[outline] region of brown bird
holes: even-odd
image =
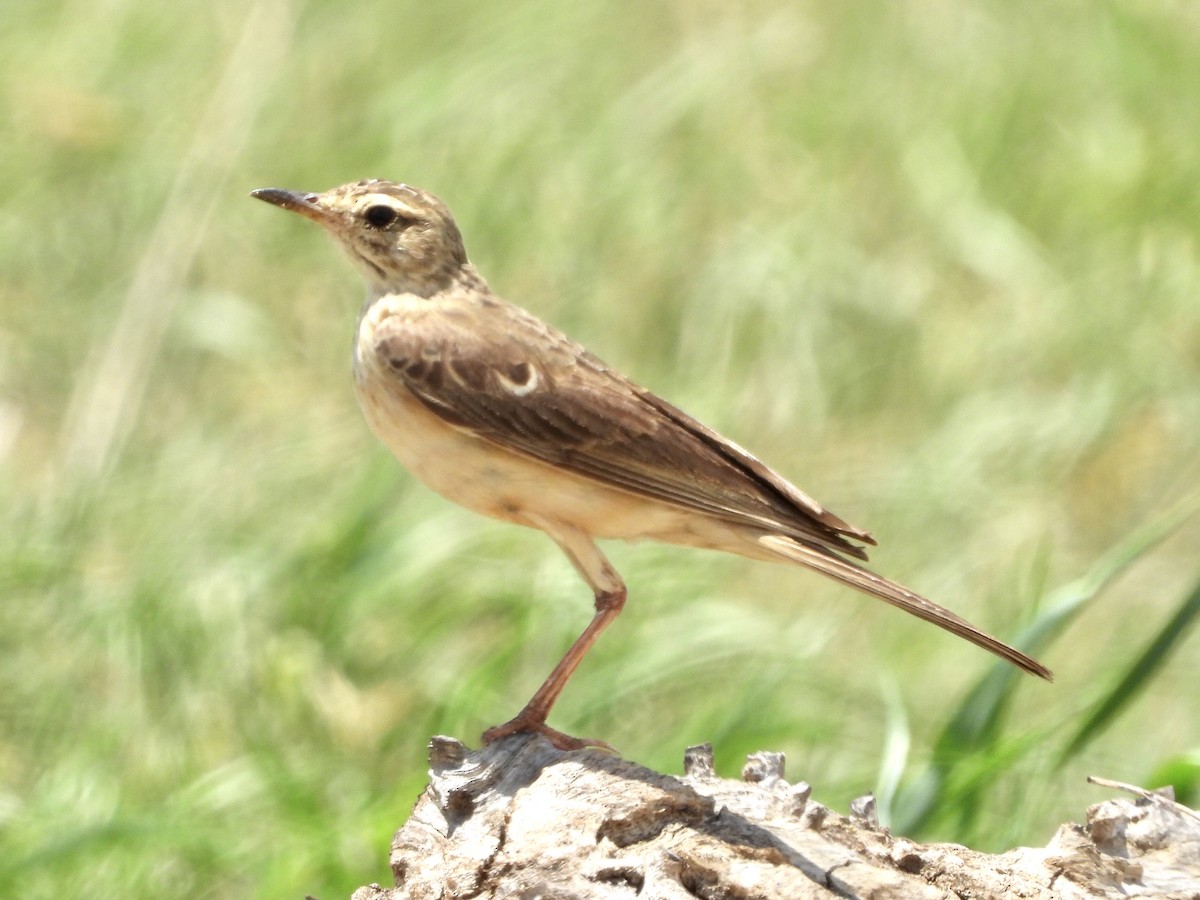
[[[479,513],[545,531],[560,547],[595,593],[595,616],[527,705],[510,721],[484,732],[485,743],[516,732],[539,731],[564,750],[602,742],[577,739],[546,726],[547,714],[585,654],[626,603],[626,584],[595,544],[595,539],[656,540],[805,566],[935,624],[1045,679],[1052,678],[1047,667],[929,600],[852,562],[868,558],[858,543],[875,544],[871,535],[839,518],[745,450],[610,367],[564,334],[494,294],[468,259],[460,233],[446,205],[423,189],[370,179],[316,194],[262,188],[251,195],[313,220],[325,228],[366,279],[368,292],[358,319],[353,365],[358,398],[370,427],[405,466],[437,493]]]

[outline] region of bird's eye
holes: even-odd
[[[391,224],[398,218],[398,214],[396,210],[389,206],[380,204],[368,207],[364,215],[367,222],[370,226],[377,228],[384,228]]]

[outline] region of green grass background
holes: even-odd
[[[386,847],[425,781],[425,741],[436,732],[468,739],[517,711],[591,614],[588,592],[545,537],[459,511],[413,482],[366,431],[352,396],[347,355],[361,284],[317,230],[245,196],[263,185],[318,190],[361,177],[392,177],[434,190],[455,210],[473,259],[500,293],[563,327],[613,364],[742,443],[881,542],[873,565],[1009,638],[1130,539],[1133,560],[1040,644],[1057,683],[1013,679],[977,750],[952,740],[992,660],[940,631],[798,570],[662,546],[610,547],[632,599],[568,688],[551,721],[567,731],[604,737],[636,761],[677,772],[685,745],[711,740],[724,775],[755,749],[785,750],[790,773],[836,807],[873,788],[914,835],[998,848],[1037,843],[1107,794],[1083,783],[1090,773],[1151,785],[1168,770],[1185,782],[1200,770],[1200,642],[1187,632],[1200,526],[1168,512],[1196,504],[1200,459],[1200,7],[1187,2],[562,2],[448,3],[213,0],[209,3],[11,1],[0,8],[0,894],[16,897],[335,897],[387,876]],[[933,817],[913,813],[930,783],[942,783]],[[1069,754],[1063,750],[1097,709],[1101,726]]]

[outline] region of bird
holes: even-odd
[[[432,193],[406,184],[371,178],[317,193],[263,187],[250,195],[320,224],[364,277],[368,292],[359,312],[353,346],[353,373],[357,397],[368,425],[404,466],[436,493],[479,514],[544,531],[559,547],[594,593],[594,617],[518,715],[482,733],[485,745],[513,734],[540,733],[562,750],[607,745],[602,741],[576,738],[547,725],[548,714],[585,655],[626,604],[627,585],[597,545],[597,540],[654,540],[806,567],[936,625],[1044,679],[1053,679],[1048,667],[923,596],[866,568],[864,546],[877,543],[870,533],[848,523],[737,444],[626,377],[559,330],[494,293],[468,258],[461,232],[447,206]]]

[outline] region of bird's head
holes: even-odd
[[[381,293],[412,293],[427,297],[452,285],[468,262],[461,235],[447,207],[437,197],[420,189],[383,180],[367,180],[343,185],[319,194],[269,188],[252,191],[254,197],[303,215],[323,226],[364,275],[372,289]]]

